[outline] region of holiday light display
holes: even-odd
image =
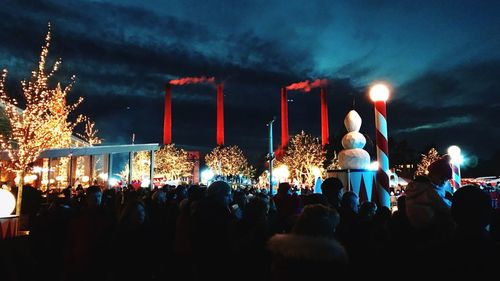
[[[324,150],[323,149],[320,140],[309,135],[303,131],[292,138],[286,148],[284,158],[280,161],[288,167],[291,178],[296,178],[300,182],[312,186],[315,180],[314,169],[319,167],[321,173],[323,173],[323,164],[326,159]]]
[[[5,112],[11,127],[11,134],[0,134],[0,148],[7,152],[10,162],[9,169],[17,174],[19,178],[19,187],[22,191],[24,175],[29,172],[29,167],[38,157],[43,150],[53,148],[66,147],[70,145],[72,132],[75,126],[84,119],[80,115],[74,123],[67,120],[69,114],[83,101],[81,97],[74,105],[66,105],[66,97],[74,85],[75,77],[71,77],[71,83],[62,89],[59,83],[52,89],[49,84],[49,79],[53,77],[62,62],[58,59],[50,70],[46,70],[46,61],[48,56],[51,39],[51,29],[49,23],[45,43],[42,48],[37,69],[33,70],[30,80],[21,82],[23,95],[26,101],[24,110],[19,110],[17,100],[8,96],[5,90],[5,82],[8,70],[3,70],[0,80],[0,99],[5,107]],[[22,192],[18,192],[16,215],[21,213]]]
[[[89,146],[93,146],[97,144],[101,144],[102,143],[102,139],[97,136],[98,130],[94,128],[95,124],[95,122],[91,121],[87,116],[85,119],[85,130],[84,134],[78,134],[78,136],[79,136],[85,140],[89,145]]]
[[[254,171],[253,167],[248,164],[248,160],[244,155],[241,149],[237,146],[218,146],[205,156],[205,161],[207,165],[214,173],[216,175],[228,177],[229,176],[239,176],[250,177],[253,175]]]
[[[194,164],[189,158],[187,152],[175,146],[175,144],[170,144],[164,146],[155,152],[154,163],[154,178],[161,177],[167,180],[177,180],[183,177],[187,177],[192,176],[192,172]],[[150,152],[146,151],[141,151],[134,154],[132,162],[133,167],[132,176],[133,174],[132,180],[138,180],[142,181],[147,178],[149,178],[150,166]],[[129,167],[127,163],[123,171],[120,172],[120,176],[124,179],[128,178],[129,171]]]
[[[428,174],[428,168],[431,163],[441,158],[441,156],[440,156],[435,148],[431,148],[428,152],[427,154],[421,154],[422,158],[420,162],[417,166],[417,169],[415,173],[415,176],[424,176]]]
[[[187,152],[182,149],[175,146],[175,144],[170,144],[162,147],[162,148],[155,152],[155,176],[162,176],[168,180],[176,180],[182,177],[187,177],[192,176],[193,166],[194,168],[194,162],[190,160]]]

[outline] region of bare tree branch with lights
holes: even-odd
[[[94,128],[95,124],[95,122],[91,121],[90,118],[86,117],[85,120],[85,129],[84,134],[78,134],[78,136],[85,140],[90,146],[93,146],[97,144],[101,144],[102,143],[102,139],[97,136],[98,130]]]
[[[417,165],[417,169],[415,173],[415,176],[423,176],[428,174],[428,168],[431,163],[437,160],[441,157],[435,148],[431,148],[427,154],[424,154],[420,155],[422,156],[421,162]]]
[[[205,156],[205,161],[207,165],[214,173],[214,174],[226,177],[243,176],[249,178],[251,178],[255,172],[253,167],[249,165],[248,161],[243,152],[238,146],[216,146],[210,153]]]
[[[294,136],[290,141],[285,150],[285,154],[281,162],[288,166],[291,178],[295,178],[300,182],[310,186],[312,186],[315,180],[314,169],[319,169],[320,173],[324,173],[323,164],[326,158],[320,139],[310,136],[303,131],[302,132]]]
[[[16,173],[19,179],[16,215],[21,214],[22,190],[24,183],[24,175],[30,172],[30,166],[39,156],[42,151],[52,148],[66,147],[70,146],[72,133],[75,126],[84,119],[80,115],[75,122],[68,122],[68,115],[84,100],[80,97],[74,105],[66,105],[66,97],[73,87],[75,80],[74,75],[67,87],[61,88],[59,82],[53,89],[49,85],[49,80],[57,71],[62,61],[58,59],[50,70],[46,69],[46,61],[48,56],[51,38],[51,28],[49,23],[47,34],[45,38],[45,43],[42,47],[38,69],[33,70],[30,79],[21,81],[23,95],[26,101],[24,110],[19,109],[17,100],[8,96],[5,87],[5,83],[7,75],[7,70],[3,70],[0,82],[0,99],[4,107],[11,129],[10,134],[0,134],[0,148],[8,153],[10,161],[10,170]]]

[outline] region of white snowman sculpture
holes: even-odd
[[[366,169],[370,162],[370,155],[362,148],[366,145],[366,140],[364,136],[359,132],[362,122],[362,120],[360,116],[355,110],[351,110],[346,116],[344,120],[344,124],[348,132],[342,139],[342,144],[344,149],[338,154],[339,164],[342,169]]]

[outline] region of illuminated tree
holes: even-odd
[[[133,167],[132,174],[132,180],[141,180],[146,177],[149,178],[150,168],[150,152],[148,151],[142,151],[134,153],[134,154],[132,162]],[[128,175],[128,168],[129,170],[128,163],[125,168],[126,172],[127,172],[126,175]]]
[[[174,180],[178,179],[182,177],[187,177],[192,175],[192,171],[194,166],[194,162],[189,159],[187,152],[180,148],[178,148],[173,144],[169,144],[164,146],[159,150],[155,152],[155,175],[162,176],[168,180]]]
[[[303,131],[293,137],[285,149],[285,154],[281,162],[286,165],[287,165],[290,173],[290,177],[298,180],[298,181],[307,185],[312,185],[315,179],[314,170],[319,169],[320,173],[324,173],[323,164],[326,158],[325,156],[325,152],[322,147],[320,140],[307,134]]]
[[[439,159],[441,157],[440,156],[435,148],[431,148],[427,154],[423,154],[421,155],[422,157],[421,162],[417,165],[417,169],[415,173],[415,176],[420,176],[427,175],[428,173],[428,166],[433,162]]]
[[[49,51],[51,36],[50,23],[45,39],[45,43],[42,47],[38,69],[33,70],[30,80],[21,81],[23,95],[25,99],[25,109],[21,110],[16,99],[9,97],[5,90],[5,82],[8,70],[3,70],[0,82],[0,99],[3,104],[11,129],[9,134],[0,134],[0,146],[2,150],[6,151],[10,160],[10,169],[16,173],[19,179],[19,187],[16,214],[21,214],[22,188],[24,181],[24,175],[29,172],[30,166],[39,156],[41,152],[47,149],[59,147],[66,147],[70,145],[72,129],[83,119],[80,115],[74,123],[67,121],[68,114],[74,110],[81,102],[82,98],[72,105],[66,105],[66,96],[70,92],[75,81],[73,76],[69,85],[62,89],[59,83],[54,88],[50,87],[48,81],[56,72],[62,62],[58,59],[50,70],[46,70],[46,61]]]
[[[334,156],[332,160],[332,161],[327,168],[327,170],[337,170],[341,169],[338,158],[338,155],[335,150],[334,152]]]
[[[85,126],[85,130],[84,134],[77,134],[82,138],[91,146],[102,143],[102,139],[97,136],[98,130],[94,128],[96,122],[92,122],[89,117],[85,118],[86,121]]]
[[[205,161],[208,167],[217,175],[228,177],[237,176],[244,176],[248,178],[252,177],[254,173],[254,168],[251,166],[249,164],[241,149],[237,146],[216,146],[210,153],[205,156]]]
[[[184,177],[188,177],[192,175],[194,164],[189,158],[187,152],[182,149],[176,147],[175,144],[166,145],[155,152],[154,167],[154,177],[163,177],[169,180],[175,180]],[[133,180],[141,180],[146,177],[149,177],[150,167],[150,153],[147,151],[142,151],[134,154],[132,162],[133,168],[132,174],[133,176]],[[129,167],[127,163],[124,170],[120,173],[121,177],[125,179],[128,177]]]

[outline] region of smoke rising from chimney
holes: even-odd
[[[204,76],[200,77],[188,77],[172,80],[168,83],[171,85],[175,85],[180,86],[190,84],[198,84],[205,83],[215,85],[215,78],[213,77],[207,77]]]
[[[287,90],[295,90],[305,92],[309,92],[314,88],[323,87],[327,85],[327,80],[325,79],[318,79],[312,82],[308,80],[300,82],[294,83],[286,87]]]

